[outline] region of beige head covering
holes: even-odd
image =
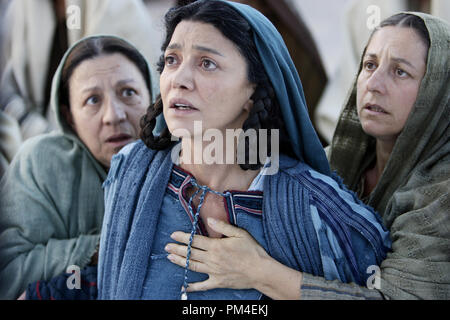
[[[424,22],[430,35],[431,43],[428,55],[427,70],[420,87],[417,99],[403,130],[399,136],[381,177],[376,187],[372,192],[367,202],[380,213],[386,225],[390,229],[393,242],[393,252],[382,265],[384,292],[389,292],[394,296],[399,296],[398,288],[408,288],[408,294],[420,296],[425,292],[429,292],[424,296],[439,297],[439,291],[444,292],[450,297],[450,135],[449,127],[450,117],[449,97],[450,93],[449,73],[450,69],[450,25],[445,21],[429,15],[420,13],[409,13],[420,17]],[[365,134],[358,119],[356,105],[356,81],[340,118],[331,146],[330,161],[332,169],[337,171],[351,189],[356,189],[362,174],[375,156],[375,139]]]

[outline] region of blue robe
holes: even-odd
[[[344,282],[354,282],[365,285],[369,266],[381,264],[390,245],[388,233],[381,224],[378,214],[360,202],[331,172],[325,153],[309,118],[302,86],[299,76],[281,36],[271,22],[255,9],[239,3],[223,1],[233,8],[247,20],[253,31],[253,39],[265,70],[274,89],[295,159],[280,155],[279,173],[264,178],[263,203],[263,227],[269,255],[288,267],[328,279],[338,279]],[[158,151],[148,149],[141,141],[125,148],[113,158],[110,171],[105,184],[105,214],[100,245],[98,282],[100,299],[138,299],[142,297],[142,289],[151,255],[153,241],[163,199],[173,166],[170,149]]]
[[[300,271],[323,277],[330,280],[336,279],[346,282],[355,282],[363,285],[370,274],[366,272],[371,265],[379,265],[385,257],[390,245],[389,235],[383,226],[377,213],[363,204],[334,177],[327,176],[312,169],[303,162],[281,155],[279,173],[264,178],[263,219],[263,228],[270,255],[283,264]],[[171,149],[157,151],[149,149],[140,141],[124,147],[113,159],[108,177],[104,184],[105,192],[105,213],[100,246],[98,273],[98,299],[142,299],[142,288],[149,265],[153,241],[163,199],[172,170]]]

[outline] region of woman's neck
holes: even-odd
[[[381,176],[384,170],[389,159],[395,144],[396,140],[392,141],[392,140],[385,141],[377,139],[376,146],[376,164],[378,180]]]
[[[258,174],[260,170],[243,170],[235,161],[231,164],[211,163],[203,158],[203,152],[208,145],[208,143],[202,145],[200,149],[198,144],[194,147],[193,141],[186,141],[182,140],[182,151],[180,167],[191,173],[195,177],[199,184],[207,186],[213,190],[221,192],[228,190],[239,190],[243,191],[248,190],[252,182]],[[187,156],[184,160],[182,156],[186,155],[186,150],[190,150],[190,160]],[[226,154],[227,150],[223,149],[223,159],[226,159]],[[235,150],[228,150],[228,152],[232,152],[234,157]]]
[[[376,159],[374,167],[371,168],[366,171],[365,176],[364,196],[368,195],[374,190],[380,179],[392,152],[395,142],[390,140],[388,141],[377,139],[376,144]]]

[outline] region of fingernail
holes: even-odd
[[[170,254],[166,257],[171,261],[175,260],[174,259],[174,258],[172,254]]]
[[[166,251],[170,251],[171,247],[170,244],[169,244],[165,246],[164,250]]]
[[[217,222],[217,220],[213,218],[209,217],[207,220],[209,225],[215,225]]]

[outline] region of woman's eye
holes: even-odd
[[[395,71],[396,75],[403,78],[404,77],[408,76],[408,73],[403,70],[399,68],[398,67]]]
[[[86,104],[90,105],[94,105],[98,104],[100,100],[98,96],[95,95],[90,97],[86,100]]]
[[[125,97],[130,97],[134,96],[137,92],[133,89],[129,88],[122,90],[122,96]]]
[[[170,56],[165,57],[165,64],[169,66],[175,64],[176,62],[176,60],[174,56],[168,55]]]
[[[370,71],[375,69],[376,67],[376,65],[374,63],[370,62],[366,62],[364,65],[364,67],[365,69]]]
[[[211,71],[216,69],[217,67],[217,65],[212,61],[208,59],[203,59],[201,63],[202,68],[203,68],[208,71]]]

